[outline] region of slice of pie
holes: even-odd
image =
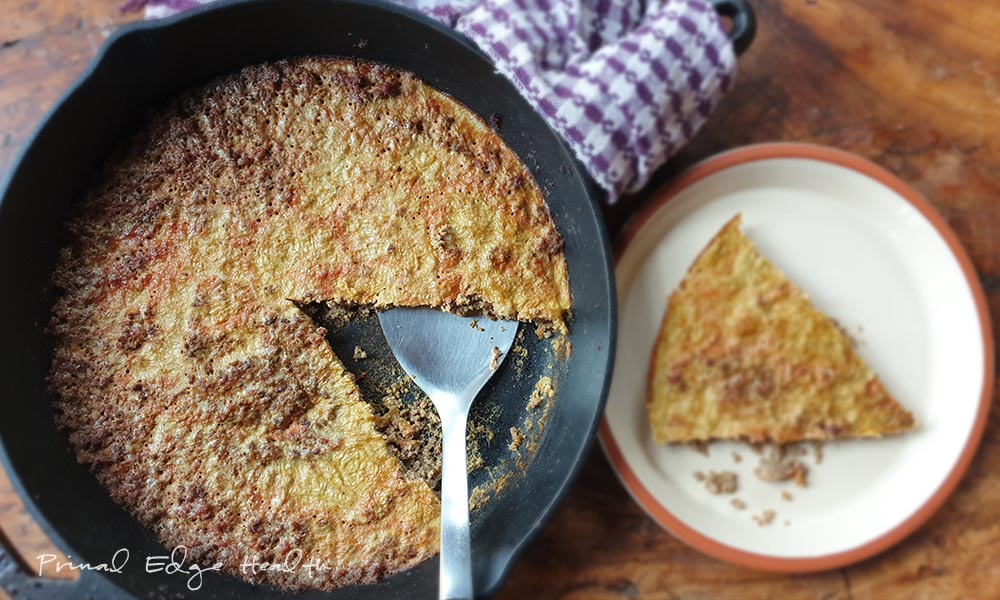
[[[765,258],[741,232],[739,214],[727,223],[696,259],[676,291],[671,296],[651,360],[647,407],[656,443],[704,441],[718,439],[784,442],[882,436],[914,429],[916,419],[889,394],[834,321],[813,306],[806,295]]]

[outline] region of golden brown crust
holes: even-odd
[[[851,342],[835,323],[812,306],[807,297],[772,265],[741,232],[738,214],[713,238],[692,265],[678,288],[671,296],[652,357],[648,385],[647,410],[657,443],[736,439],[783,442],[858,437],[876,437],[915,428],[914,417],[894,400],[852,347]]]
[[[561,243],[542,196],[528,172],[494,132],[462,106],[408,74],[377,65],[311,58],[250,67],[176,99],[156,115],[114,160],[69,225],[70,237],[53,278],[61,293],[49,324],[56,341],[50,380],[60,424],[67,429],[81,461],[92,466],[100,482],[169,546],[186,544],[202,562],[220,560],[229,573],[290,588],[331,587],[368,582],[417,564],[437,551],[439,504],[425,482],[405,479],[352,379],[324,341],[324,332],[292,304],[322,300],[349,304],[484,307],[502,317],[560,325],[571,301]],[[280,561],[295,548],[330,570],[240,572],[242,560]]]

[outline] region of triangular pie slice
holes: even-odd
[[[705,441],[718,439],[785,442],[883,436],[914,429],[916,419],[891,396],[834,321],[813,306],[806,295],[761,254],[740,230],[741,218],[738,214],[722,228],[697,258],[676,291],[671,296],[651,360],[647,407],[656,443]]]

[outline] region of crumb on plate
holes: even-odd
[[[735,493],[738,489],[738,475],[732,471],[710,471],[705,479],[705,488],[712,494],[717,495],[730,494]]]
[[[812,442],[813,458],[815,466],[822,463],[824,455],[823,454],[824,447],[823,442],[818,440]]]
[[[754,470],[754,474],[761,480],[767,482],[776,482],[792,480],[798,487],[805,487],[807,483],[808,469],[805,464],[793,457],[800,454],[797,446],[790,450],[775,444],[767,447],[761,456],[758,466]]]
[[[709,456],[709,450],[708,443],[704,441],[692,441],[694,442],[689,442],[689,446],[695,450],[695,451],[704,456]]]
[[[769,509],[764,511],[759,515],[754,515],[753,520],[761,527],[768,526],[774,521],[776,514],[774,510]]]

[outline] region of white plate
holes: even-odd
[[[793,144],[773,144],[745,148],[713,158],[680,177],[626,233],[616,263],[620,312],[616,365],[601,435],[602,445],[629,491],[666,529],[703,551],[731,562],[770,570],[805,571],[832,568],[865,558],[904,538],[930,516],[953,490],[981,439],[992,389],[992,340],[983,294],[970,262],[953,233],[927,203],[895,177],[858,157],[819,147]],[[806,457],[810,470],[808,487],[760,482],[752,473],[756,458],[745,444],[714,443],[707,458],[686,446],[661,447],[653,443],[644,407],[649,359],[668,298],[705,244],[736,213],[743,214],[743,230],[759,249],[860,343],[858,350],[893,395],[920,420],[919,430],[892,438],[826,444],[821,465]],[[739,474],[739,496],[748,506],[740,512],[730,505],[731,496],[712,496],[692,477],[695,470],[733,470]],[[771,508],[777,514],[772,524],[761,528],[751,517]],[[780,499],[782,489],[793,494],[793,502]],[[744,457],[738,465],[730,455],[734,449]]]

